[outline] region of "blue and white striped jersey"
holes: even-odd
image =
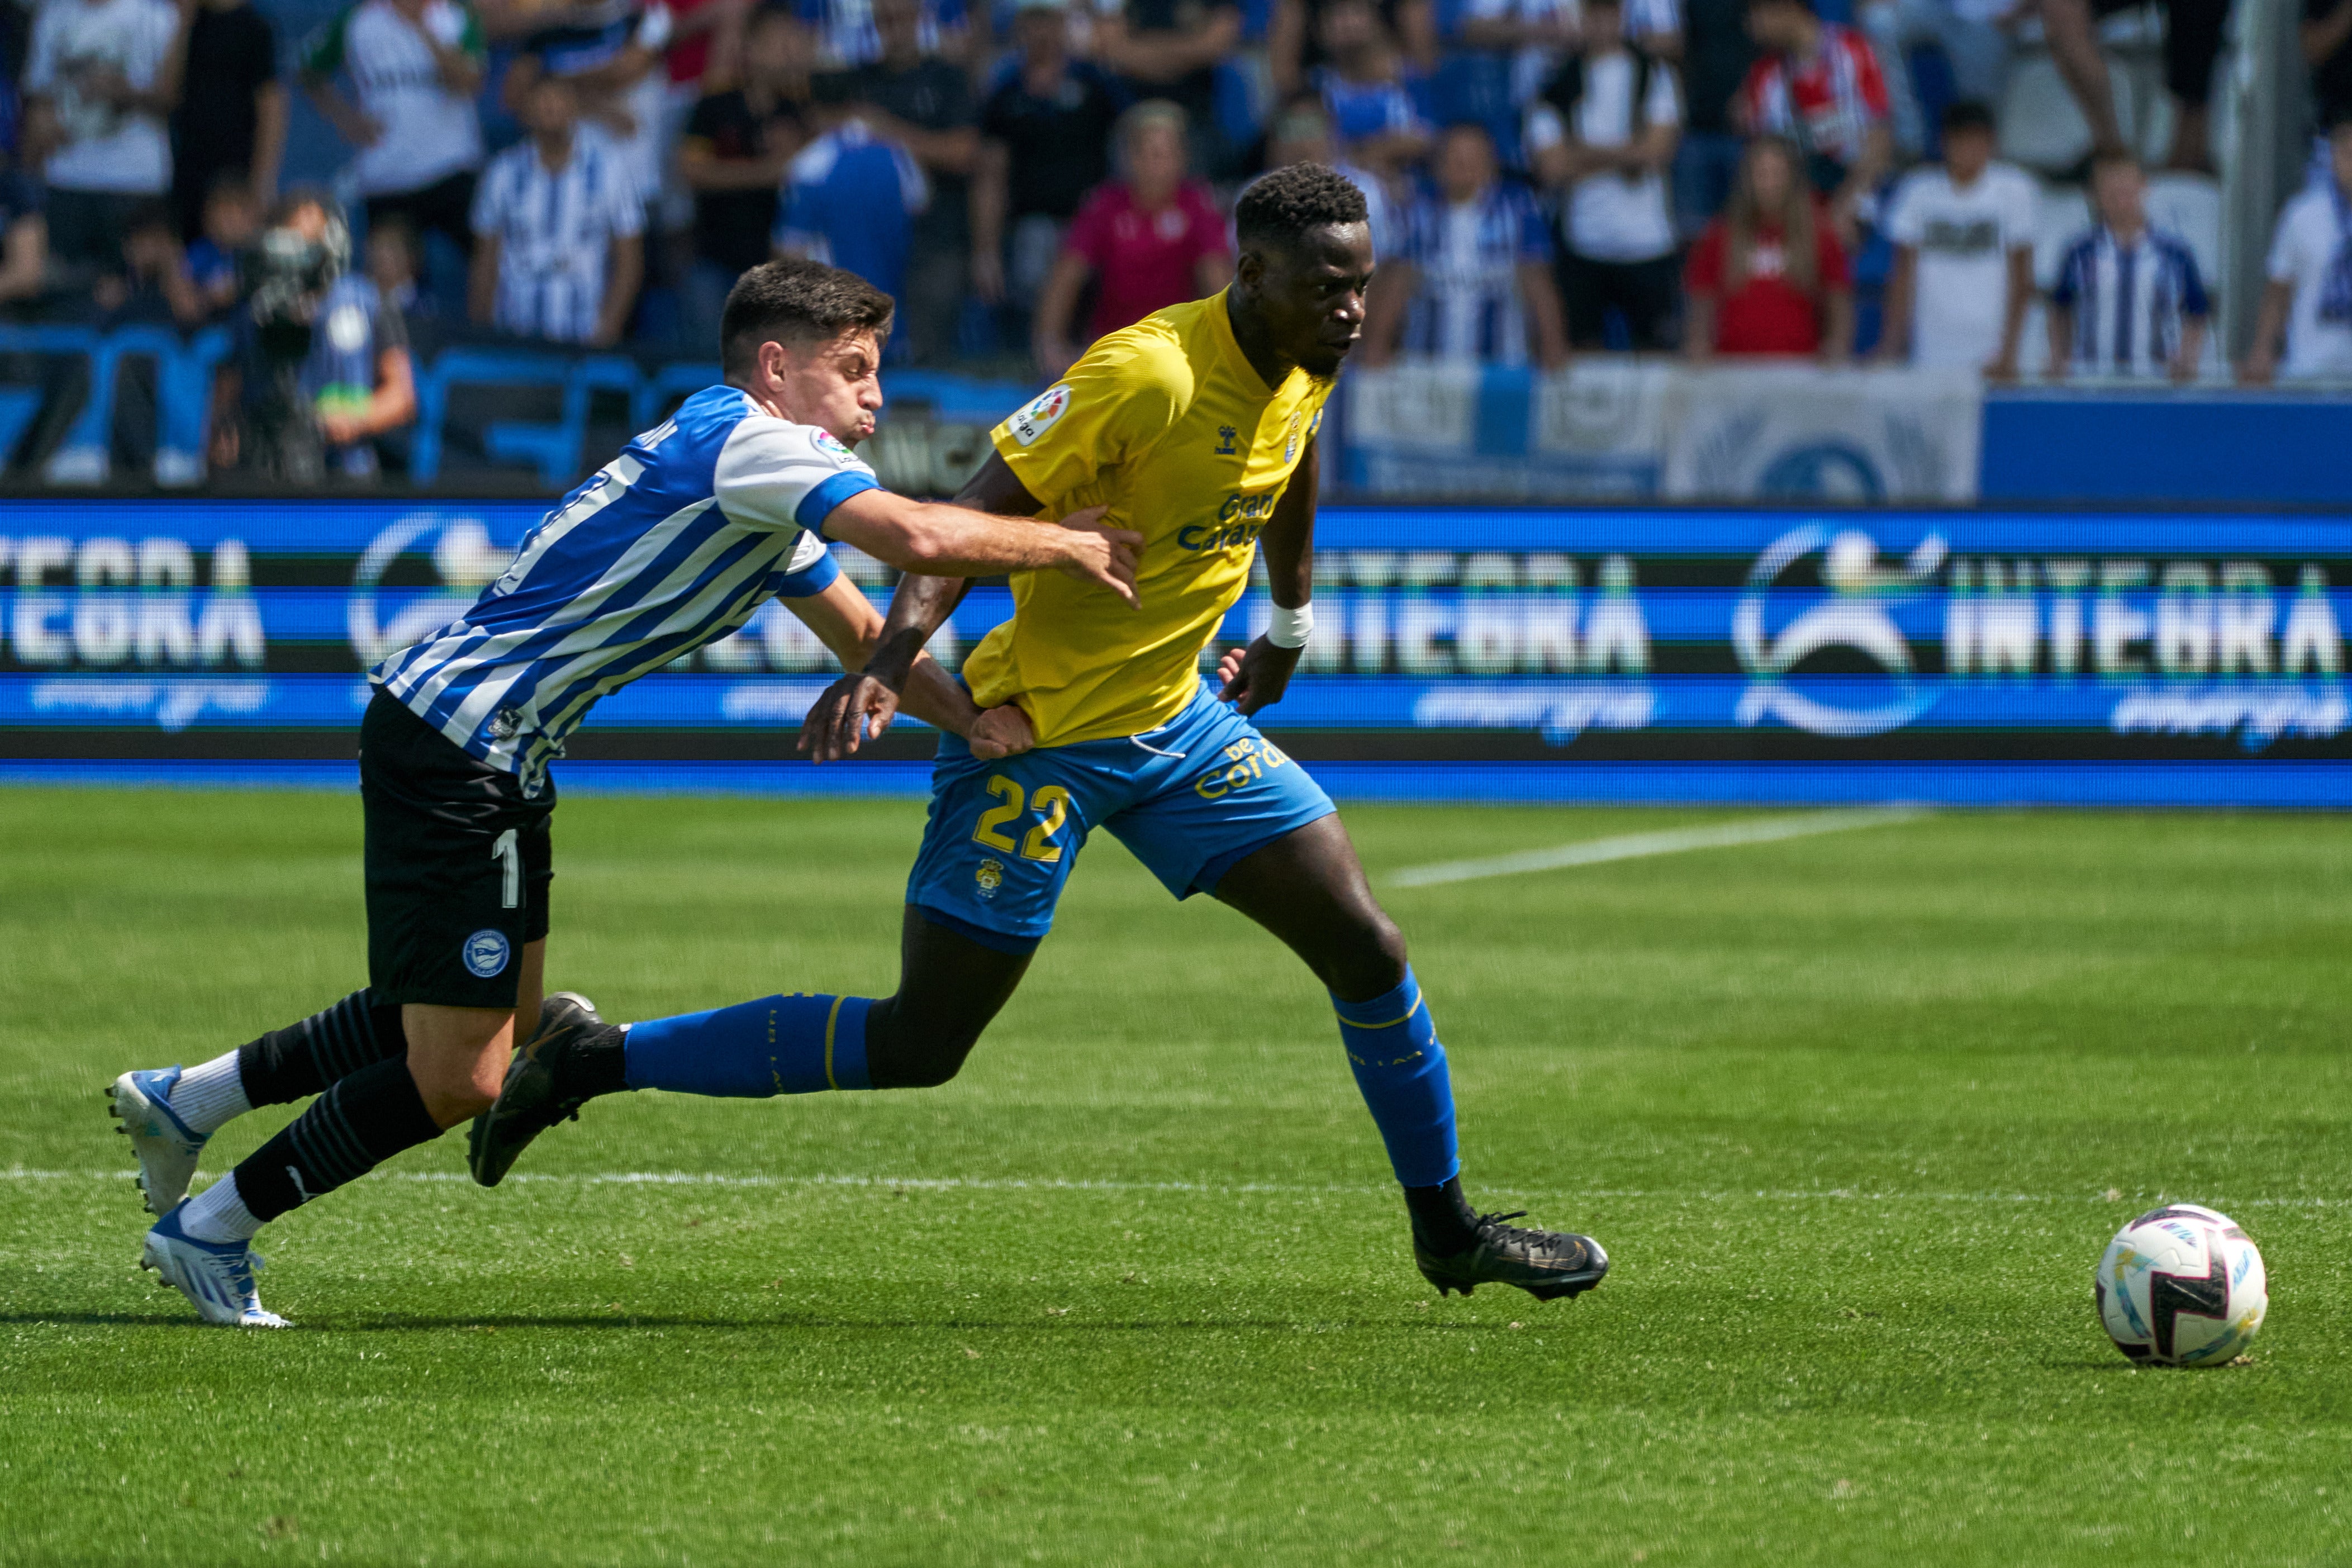
[[[1420,289],[1409,309],[1402,344],[1406,353],[1459,363],[1525,363],[1529,359],[1528,325],[1520,291],[1519,267],[1550,260],[1550,241],[1545,221],[1524,186],[1498,182],[1470,202],[1453,205],[1433,190],[1425,192],[1411,211],[1405,255],[1420,271]]]
[[[569,156],[560,171],[545,168],[534,142],[525,139],[493,158],[480,178],[469,216],[473,232],[499,241],[494,324],[506,331],[566,342],[585,342],[594,335],[605,295],[612,242],[644,232],[644,201],[625,150],[597,126],[583,125],[575,132]]]
[[[461,618],[376,665],[369,678],[470,754],[522,778],[527,795],[538,794],[546,766],[597,700],[640,676],[740,629],[765,598],[814,595],[838,576],[820,531],[825,518],[850,496],[880,487],[871,469],[830,433],[762,414],[744,392],[722,384],[694,394],[667,422],[631,440],[619,456],[572,492],[528,534],[509,567]]]
[[[2183,241],[2152,227],[2145,228],[2130,246],[2119,245],[2111,230],[2101,224],[2077,240],[2066,252],[2051,300],[2073,312],[2072,369],[2078,374],[2122,375],[2165,375],[2180,347],[2182,321],[2208,317],[2210,305],[2192,252]]]

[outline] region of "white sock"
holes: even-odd
[[[243,1088],[237,1051],[233,1051],[184,1071],[168,1097],[171,1109],[200,1136],[207,1136],[232,1120],[253,1109]]]
[[[250,1213],[238,1193],[233,1173],[187,1201],[179,1211],[181,1229],[191,1237],[217,1245],[247,1241],[257,1235],[264,1223]]]

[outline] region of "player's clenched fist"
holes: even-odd
[[[1010,703],[982,711],[972,726],[967,741],[975,758],[992,761],[1030,751],[1035,744],[1034,731],[1024,710]]]
[[[1304,649],[1280,647],[1261,635],[1244,649],[1229,650],[1220,661],[1218,675],[1223,686],[1218,700],[1233,703],[1244,717],[1282,700]]]
[[[1098,521],[1108,511],[1108,506],[1092,506],[1061,519],[1061,526],[1072,535],[1066,542],[1070,552],[1058,568],[1076,579],[1095,581],[1117,592],[1131,607],[1140,607],[1135,585],[1143,538],[1139,532],[1128,529],[1102,526]]]

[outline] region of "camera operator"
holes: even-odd
[[[257,243],[239,257],[238,353],[216,395],[216,416],[214,457],[215,467],[236,466],[251,477],[289,484],[314,484],[330,474],[363,479],[378,471],[374,440],[412,422],[417,409],[404,323],[366,275],[349,270],[350,234],[329,198],[315,191],[297,191],[284,199]]]

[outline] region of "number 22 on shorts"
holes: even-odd
[[[981,812],[972,835],[974,842],[1038,862],[1052,863],[1060,860],[1064,848],[1054,841],[1066,821],[1071,796],[1065,787],[1054,784],[1040,786],[1031,797],[1018,782],[1001,774],[992,776],[985,787],[1001,803]],[[1024,815],[1024,807],[1033,808],[1040,817],[1017,846],[1002,829]]]

